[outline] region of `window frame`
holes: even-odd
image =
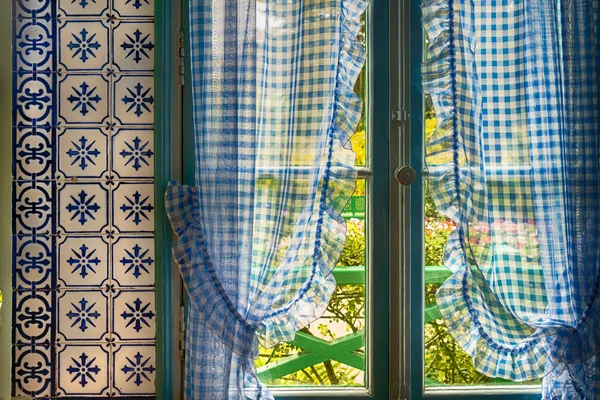
[[[367,165],[373,173],[368,181],[370,228],[368,241],[370,269],[367,273],[368,314],[374,323],[368,326],[366,367],[371,369],[366,388],[295,388],[274,390],[275,398],[284,400],[348,398],[436,400],[441,399],[529,400],[540,399],[539,387],[447,387],[424,390],[424,231],[422,222],[424,218],[423,176],[424,158],[424,98],[421,85],[421,61],[423,54],[423,34],[421,24],[421,1],[371,0],[368,10],[368,94],[367,127],[369,134]],[[187,15],[185,1],[156,0],[155,35],[156,44],[155,75],[156,85],[155,102],[155,141],[156,145],[155,196],[162,199],[169,180],[175,178],[189,184],[194,182],[193,162],[182,165],[181,159],[193,159],[193,135],[182,127],[191,123],[190,110],[185,111],[180,73],[180,33],[184,29],[182,16]],[[162,203],[156,203],[157,312],[157,370],[157,398],[180,398],[182,375],[179,322],[182,293],[179,276],[171,256],[172,232]],[[394,180],[394,168],[409,164],[416,172],[415,183],[403,187]],[[184,76],[190,77],[189,65]],[[404,204],[392,209],[391,204]],[[375,285],[386,281],[388,285]]]
[[[178,156],[181,150],[181,87],[179,83],[179,40],[181,28],[181,2],[168,0],[156,0],[155,5],[155,184],[155,199],[163,199],[168,183],[171,179],[179,179],[181,175],[180,160]],[[172,257],[173,234],[166,214],[165,203],[157,200],[155,207],[156,306],[156,353],[157,361],[156,394],[157,399],[181,398],[181,382],[182,370],[180,352],[181,337],[180,332],[181,315],[180,310],[181,285],[178,271],[175,267]]]
[[[424,176],[424,139],[425,123],[424,112],[425,106],[421,80],[421,63],[424,52],[424,37],[421,21],[421,0],[411,1],[406,10],[408,20],[402,19],[408,27],[410,37],[408,41],[410,47],[407,62],[410,84],[410,143],[407,147],[410,164],[416,171],[415,183],[410,187],[409,204],[409,219],[415,222],[409,225],[410,244],[405,258],[409,271],[409,285],[410,299],[404,311],[410,315],[410,328],[406,333],[410,338],[408,357],[410,361],[410,372],[407,382],[411,382],[408,398],[415,400],[458,400],[469,399],[500,400],[539,400],[541,395],[540,387],[536,385],[508,386],[459,386],[426,388],[424,384],[424,264]]]

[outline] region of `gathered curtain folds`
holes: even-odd
[[[361,117],[362,102],[352,89],[365,61],[365,51],[357,36],[367,0],[190,0],[189,18],[195,148],[195,187],[170,182],[166,195],[167,213],[178,238],[173,249],[190,300],[186,316],[185,399],[272,399],[267,388],[258,380],[254,364],[259,342],[266,347],[294,339],[295,332],[321,316],[337,284],[331,273],[345,244],[346,227],[341,214],[354,189],[356,180],[355,157],[348,141]]]
[[[437,119],[437,128],[427,140],[426,154],[430,191],[438,210],[456,223],[444,253],[444,263],[453,273],[437,292],[437,304],[453,337],[472,358],[476,369],[487,376],[522,381],[543,378],[543,399],[600,399],[600,364],[595,357],[600,350],[600,146],[598,77],[600,70],[598,0],[427,0],[423,1],[423,23],[428,42],[427,56],[422,68],[424,91],[430,95]]]

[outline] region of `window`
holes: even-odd
[[[358,156],[359,182],[345,214],[351,234],[335,274],[339,287],[326,315],[299,333],[293,343],[282,344],[273,349],[261,349],[258,362],[260,378],[272,385],[278,398],[341,398],[410,399],[432,398],[525,399],[539,398],[539,388],[489,381],[468,367],[470,360],[458,349],[438,318],[432,294],[448,273],[440,264],[440,251],[452,226],[438,216],[432,208],[423,179],[423,148],[428,132],[433,128],[435,116],[428,107],[420,89],[420,61],[424,50],[418,2],[373,0],[363,20],[364,38],[368,53],[367,64],[355,89],[365,100],[364,118],[351,142]],[[190,74],[185,63],[186,35],[179,32],[185,26],[185,2],[157,1],[155,5],[156,25],[154,29],[156,59],[155,96],[155,198],[160,198],[170,178],[188,183],[194,182],[189,93],[185,80]],[[171,229],[164,217],[163,202],[156,202],[155,258],[156,272],[156,377],[158,398],[180,398],[182,369],[180,316],[185,302],[178,273],[171,260]],[[11,329],[11,278],[0,268],[0,288],[4,293],[4,303],[0,311],[0,360],[10,360],[11,335],[3,334]],[[403,186],[395,180],[394,170],[408,165],[415,170],[414,183]],[[9,396],[10,386],[8,361],[0,364],[0,398]],[[12,79],[8,59],[0,67],[0,80],[7,83]],[[0,38],[10,37],[9,15],[6,19]],[[12,237],[1,235],[0,249],[9,248]],[[0,119],[7,131],[11,119],[6,112]],[[9,197],[11,183],[2,181]],[[3,148],[11,148],[6,141]]]

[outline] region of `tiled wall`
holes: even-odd
[[[13,395],[27,397],[119,397],[154,396],[156,371],[155,346],[154,243],[154,198],[153,189],[154,153],[153,131],[154,111],[154,0],[13,0],[13,253]]]

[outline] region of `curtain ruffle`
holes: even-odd
[[[555,385],[572,385],[570,389],[560,390],[574,394],[588,390],[593,379],[588,376],[593,369],[590,359],[598,353],[598,337],[600,330],[600,301],[598,294],[600,279],[597,268],[590,268],[591,291],[583,293],[566,293],[551,299],[537,298],[539,315],[514,311],[504,298],[494,291],[501,289],[489,276],[493,272],[480,270],[469,243],[469,230],[474,211],[473,197],[479,183],[483,160],[475,159],[481,155],[468,146],[473,142],[466,143],[465,135],[477,133],[459,131],[460,123],[473,123],[475,129],[476,122],[460,120],[471,116],[460,115],[465,102],[480,100],[477,85],[467,79],[479,79],[473,60],[476,49],[475,39],[469,37],[470,9],[457,16],[453,0],[426,0],[423,4],[423,24],[429,42],[427,55],[422,67],[424,92],[431,96],[437,119],[437,127],[427,142],[426,160],[445,161],[428,165],[430,189],[438,210],[457,224],[457,228],[449,237],[444,257],[444,265],[454,273],[440,288],[436,294],[438,307],[450,332],[458,343],[472,358],[476,369],[487,376],[519,381],[524,381],[544,377],[544,398],[554,398],[552,391]],[[548,125],[545,131],[528,134],[550,135],[563,141],[563,146],[581,145],[584,132],[570,138],[568,127],[550,125],[549,116],[543,113],[557,112],[564,105],[559,102],[553,110],[539,109],[530,118],[540,115]],[[571,307],[567,296],[580,296],[578,303],[588,304],[572,316],[565,310],[563,319],[553,318],[547,310],[551,307]],[[544,62],[548,70],[564,61],[558,52],[549,67],[542,54],[537,54],[532,67]],[[569,157],[578,158],[574,153],[552,163],[556,168],[569,169]],[[562,84],[549,80],[542,83],[532,81],[529,95],[535,99],[537,86]],[[572,170],[572,179],[564,185],[577,185],[574,179],[586,179],[585,170]],[[590,111],[585,127],[591,126],[596,116]],[[539,32],[533,32],[540,41],[547,37]],[[462,159],[469,151],[474,160]],[[534,2],[536,7],[544,8],[544,2]],[[563,73],[567,76],[574,73],[567,68]],[[472,109],[477,110],[478,104],[467,104]],[[552,94],[555,87],[548,87],[546,92]],[[584,48],[576,43],[570,45],[577,49]],[[562,32],[553,31],[553,35],[560,37]],[[547,288],[548,297],[555,289]],[[532,79],[543,79],[532,73]],[[518,294],[519,286],[514,286],[514,292]],[[526,276],[521,284],[528,285]],[[544,27],[549,31],[560,28]],[[594,43],[585,44],[595,49]],[[577,72],[586,70],[572,67]],[[536,184],[545,185],[543,179]],[[550,225],[547,229],[558,229]],[[579,6],[579,13],[585,7]],[[545,215],[550,220],[555,217]]]
[[[345,245],[346,233],[345,223],[341,215],[347,203],[355,190],[356,170],[354,166],[355,154],[347,145],[357,126],[362,114],[362,100],[354,91],[354,85],[366,60],[366,52],[357,37],[360,26],[360,18],[368,4],[368,0],[343,0],[342,4],[341,21],[341,36],[336,78],[335,97],[332,120],[328,133],[328,154],[326,163],[322,168],[322,181],[321,191],[311,276],[293,300],[285,306],[269,313],[262,321],[258,330],[261,344],[266,347],[271,347],[280,342],[293,340],[295,333],[318,318],[324,313],[335,290],[336,285],[332,271]]]
[[[465,228],[468,224],[468,211],[462,208],[464,202],[470,202],[462,190],[471,179],[469,170],[461,165],[462,136],[459,130],[457,104],[463,94],[458,94],[457,74],[465,74],[464,68],[471,61],[464,59],[457,61],[457,57],[467,57],[472,51],[471,44],[462,37],[460,45],[468,47],[459,49],[454,30],[456,24],[465,22],[456,17],[452,0],[425,0],[422,7],[422,22],[429,42],[427,54],[422,66],[423,86],[424,92],[430,95],[437,118],[437,126],[426,144],[426,160],[446,160],[446,162],[428,166],[430,190],[438,211],[453,221],[457,227],[449,236],[444,255],[444,264],[453,274],[440,288],[436,295],[439,310],[450,332],[457,342],[472,358],[476,369],[487,376],[519,381],[525,381],[543,376],[548,356],[545,338],[539,336],[540,331],[516,317],[500,302],[489,288],[481,271],[467,262],[468,245],[465,245]],[[463,79],[461,87],[468,86]]]
[[[198,188],[170,181],[165,196],[167,215],[178,238],[173,246],[173,257],[179,266],[184,284],[191,298],[191,302],[203,319],[207,327],[227,346],[240,356],[254,358],[257,354],[256,326],[250,324],[241,316],[225,291],[209,256],[204,237],[199,222],[199,205]]]

